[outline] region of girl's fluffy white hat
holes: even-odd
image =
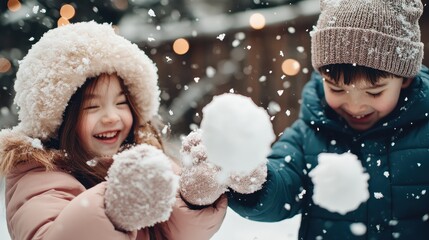
[[[31,137],[45,140],[56,136],[59,127],[63,120],[63,113],[71,97],[79,87],[83,85],[87,78],[96,76],[102,73],[116,73],[122,78],[130,93],[137,103],[137,107],[142,114],[143,122],[150,120],[158,112],[159,104],[159,89],[157,83],[157,69],[154,64],[137,45],[116,34],[110,24],[99,24],[92,21],[72,24],[52,29],[45,33],[39,41],[35,43],[21,62],[15,83],[15,102],[19,108],[19,122],[18,129]]]

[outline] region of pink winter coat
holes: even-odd
[[[106,187],[106,181],[86,190],[83,185],[70,174],[60,171],[46,171],[42,164],[30,161],[16,165],[6,176],[6,212],[9,231],[13,240],[35,240],[39,239],[50,240],[94,240],[98,239],[107,240],[150,240],[148,228],[132,232],[123,232],[115,229],[113,225],[105,213],[104,204],[104,194]],[[169,220],[155,225],[154,230],[157,239],[188,240],[197,240],[210,239],[220,227],[226,213],[227,203],[226,197],[222,196],[215,207],[210,207],[200,210],[190,210],[184,202],[178,196]],[[159,235],[162,231],[164,236]]]

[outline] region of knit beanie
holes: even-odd
[[[354,64],[388,72],[402,77],[414,77],[420,69],[423,57],[423,44],[420,39],[420,29],[418,21],[423,11],[421,0],[320,0],[321,12],[316,27],[311,33],[312,64],[315,69],[331,64]]]
[[[88,78],[97,76],[103,73],[115,73],[123,80],[136,104],[137,109],[141,113],[143,122],[149,121],[158,112],[159,104],[159,89],[157,83],[157,69],[154,64],[137,45],[116,34],[114,30],[110,24],[101,24],[91,21],[71,24],[50,30],[43,35],[39,41],[32,46],[28,53],[20,63],[15,82],[16,95],[14,100],[18,107],[19,124],[15,128],[30,137],[37,138],[44,140],[57,137],[57,132],[63,120],[63,115],[70,99],[79,87],[83,85]]]

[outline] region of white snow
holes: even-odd
[[[202,137],[202,142],[206,146],[208,161],[222,168],[219,181],[226,180],[227,176],[232,173],[245,174],[249,173],[257,168],[261,165],[266,163],[266,158],[271,149],[271,144],[275,139],[275,137],[269,116],[263,108],[256,106],[250,98],[237,94],[226,93],[218,96],[215,96],[211,102],[203,108],[203,118],[201,123]]]
[[[358,160],[356,156],[350,153],[339,154],[329,153],[321,153],[318,157],[319,165],[314,168],[309,174],[314,184],[314,188],[313,201],[320,206],[332,212],[337,212],[343,215],[358,208],[361,203],[366,201],[369,198],[368,185],[369,174],[365,173],[360,161]]]
[[[149,9],[148,14],[150,17],[156,17],[156,15],[154,11],[155,10]]]
[[[295,217],[278,222],[273,223],[259,222],[249,220],[240,216],[232,210],[228,208],[226,216],[219,230],[210,240],[298,240],[298,231],[301,219],[301,215],[296,215]]]
[[[219,230],[210,240],[226,240],[230,239],[251,240],[275,240],[279,239],[286,240],[298,240],[298,230],[300,223],[301,215],[275,223],[265,223],[252,221],[241,217],[230,209],[228,209],[225,219]],[[0,239],[5,240],[9,240],[11,239],[8,233],[6,220],[5,217],[4,192],[4,178],[0,180]],[[90,203],[84,202],[80,202],[85,206]]]
[[[365,234],[367,229],[365,224],[361,223],[353,223],[350,225],[350,229],[353,234],[357,236],[361,236]]]
[[[0,181],[0,239],[5,240],[10,240],[10,238],[7,227],[6,219],[6,215],[5,196],[5,177],[1,176]]]
[[[31,139],[31,146],[34,148],[39,149],[43,149],[43,146],[41,140],[37,138],[33,138],[35,139]]]

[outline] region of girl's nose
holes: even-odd
[[[120,118],[118,114],[114,111],[110,109],[106,110],[102,118],[102,122],[106,124],[116,123],[116,122],[120,120]]]

